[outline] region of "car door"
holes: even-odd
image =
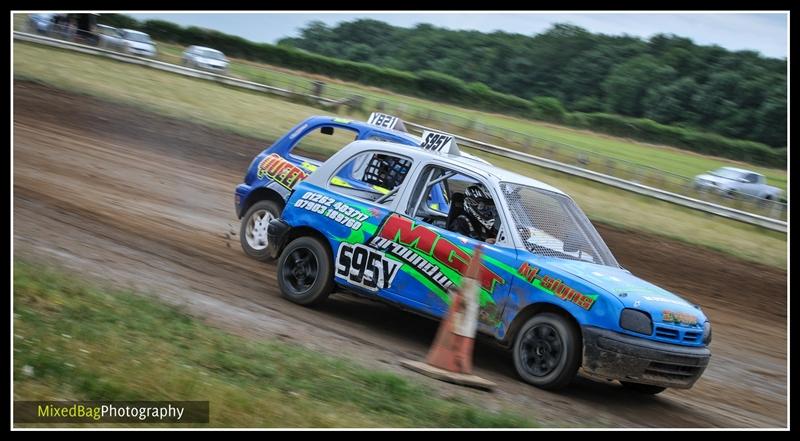
[[[759,196],[759,192],[761,185],[759,181],[759,175],[753,173],[749,173],[745,175],[746,184],[745,182],[742,188],[744,193],[750,196]]]
[[[455,218],[461,208],[458,204],[450,204],[445,212],[431,209],[430,194],[438,188],[444,187],[446,192],[460,192],[466,184],[479,183],[490,189],[488,183],[461,168],[445,165],[431,164],[422,168],[402,204],[403,208],[387,217],[370,241],[371,245],[403,263],[400,274],[390,288],[393,292],[424,313],[438,317],[445,315],[451,300],[450,290],[459,286],[476,248],[483,246],[480,275],[479,330],[492,333],[500,324],[500,318],[510,290],[517,253],[504,234],[506,218],[500,213],[498,220],[501,224],[496,243],[492,244],[459,234],[446,228],[448,218]],[[493,191],[493,197],[496,202],[499,195]]]
[[[387,255],[384,250],[377,248],[371,240],[378,229],[393,212],[413,162],[410,158],[381,151],[369,150],[360,152],[343,162],[327,179],[326,185],[316,185],[306,182],[299,184],[289,200],[283,218],[293,226],[307,226],[323,233],[330,241],[334,267],[334,276],[337,283],[359,293],[385,298],[390,301],[410,306],[390,288],[400,277],[401,262],[397,259]],[[385,193],[372,189],[371,185],[378,185],[389,190]],[[365,162],[367,167],[357,166]],[[363,185],[352,185],[359,182]]]
[[[114,29],[109,35],[109,41],[111,46],[113,50],[118,51],[125,51],[125,41],[123,37],[122,32],[116,29]]]

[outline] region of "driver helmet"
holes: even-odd
[[[494,202],[492,198],[483,186],[479,185],[471,185],[465,189],[464,209],[467,213],[478,221],[482,226],[488,230],[492,230],[494,226],[497,215]]]

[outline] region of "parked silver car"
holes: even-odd
[[[96,28],[96,32],[98,36],[98,45],[102,48],[121,52],[124,51],[124,40],[121,38],[119,29],[106,25],[98,24]]]
[[[226,73],[229,65],[229,61],[221,51],[205,47],[192,45],[188,47],[184,52],[182,57],[182,61],[185,66],[222,73]]]
[[[127,29],[119,29],[104,25],[98,25],[97,30],[99,37],[99,43],[101,47],[134,55],[149,57],[155,57],[157,53],[156,45],[152,40],[149,35],[143,32]]]
[[[710,191],[731,197],[740,196],[748,196],[770,200],[779,200],[783,192],[781,189],[766,184],[766,180],[763,175],[752,171],[731,167],[723,167],[716,170],[706,172],[695,177],[694,182],[695,189],[702,191]]]

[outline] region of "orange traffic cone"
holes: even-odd
[[[479,278],[482,247],[478,246],[462,279],[461,286],[452,292],[452,300],[448,310],[439,328],[425,363],[409,360],[401,360],[401,365],[410,369],[441,380],[483,389],[491,390],[495,384],[472,374],[472,355],[477,327],[480,287]]]

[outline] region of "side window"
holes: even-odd
[[[329,187],[338,192],[358,198],[364,199],[381,204],[387,203],[393,200],[407,176],[412,164],[411,159],[382,152],[367,151],[353,157],[342,165],[328,183]]]
[[[308,158],[324,161],[349,143],[357,139],[358,133],[352,130],[330,126],[322,126],[320,128],[310,131],[294,144],[290,154],[301,159]]]
[[[748,174],[747,177],[747,181],[750,183],[758,183],[759,181],[759,176],[755,174]]]
[[[501,226],[494,199],[484,184],[476,179],[453,170],[437,166],[429,166],[423,172],[412,193],[408,209],[409,215],[418,220],[485,242],[494,243],[497,239]]]

